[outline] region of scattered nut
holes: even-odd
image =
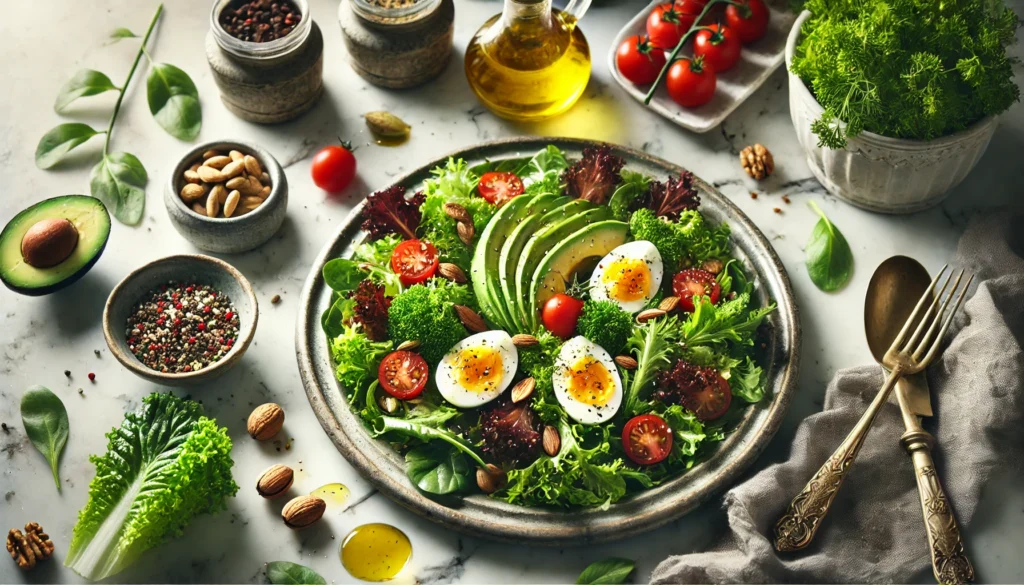
[[[528,334],[517,334],[512,337],[513,344],[517,347],[522,348],[531,347],[539,344],[539,340],[535,336]]]
[[[289,467],[281,464],[277,464],[270,467],[263,472],[258,479],[256,489],[260,496],[267,499],[275,499],[283,496],[292,485],[294,477],[294,471]]]
[[[460,320],[467,329],[476,333],[487,331],[488,329],[482,317],[472,309],[463,305],[454,304],[453,306]]]
[[[456,265],[451,263],[440,263],[438,267],[438,273],[443,277],[458,284],[464,284],[468,282],[468,280],[463,270]]]
[[[409,135],[411,127],[401,119],[390,112],[384,111],[374,111],[363,114],[367,125],[376,136],[386,138],[403,138]]]
[[[638,367],[638,363],[636,359],[630,356],[624,355],[619,355],[614,358],[614,362],[624,369],[629,370],[634,370]]]
[[[54,545],[38,523],[30,522],[25,525],[25,533],[13,528],[9,531],[6,543],[6,547],[12,558],[21,570],[30,570],[35,567],[38,562],[43,561],[51,557],[54,551]]]
[[[543,431],[542,438],[542,446],[544,451],[548,456],[553,457],[559,453],[561,445],[560,435],[557,429],[552,426],[546,426]]]
[[[421,342],[417,340],[406,340],[397,346],[396,351],[412,351],[417,350],[421,346]]]
[[[477,468],[476,473],[476,477],[478,486],[484,493],[489,494],[501,489],[507,483],[507,475],[502,469],[492,464],[488,464],[486,468]]]
[[[267,403],[257,407],[252,412],[248,418],[247,427],[250,436],[259,441],[266,441],[271,439],[279,433],[283,426],[285,418],[284,410],[277,403]]]
[[[386,394],[377,394],[377,400],[378,404],[382,410],[389,414],[391,414],[397,411],[399,406],[399,401],[393,396]]]
[[[774,160],[772,155],[768,149],[761,144],[757,143],[752,146],[748,146],[740,152],[740,161],[743,168],[749,176],[757,180],[761,180],[772,174],[774,170]]]
[[[511,391],[511,396],[513,403],[523,402],[529,398],[535,390],[536,382],[533,377],[528,377],[516,384]]]
[[[472,223],[459,221],[456,225],[458,235],[461,241],[468,246],[472,246],[475,233],[475,229]]]
[[[677,308],[680,300],[678,296],[669,296],[663,298],[659,304],[657,308],[667,313],[671,312]]]
[[[719,274],[724,268],[724,264],[721,260],[712,258],[707,260],[702,264],[701,268],[715,275]]]
[[[283,520],[288,527],[295,529],[301,529],[310,526],[322,517],[326,509],[326,504],[324,500],[318,497],[307,495],[303,495],[295,498],[289,501],[284,507],[281,512]]]
[[[442,208],[445,214],[449,217],[459,222],[471,222],[471,218],[467,210],[462,205],[455,203],[445,203]]]
[[[659,309],[647,309],[640,312],[636,317],[638,322],[644,323],[650,320],[658,318],[666,315],[666,311]]]
[[[271,304],[278,304],[281,300],[281,299],[280,295],[276,294],[275,295],[274,294],[270,300]]]

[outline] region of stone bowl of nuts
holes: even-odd
[[[278,231],[286,216],[288,196],[287,179],[281,166],[269,152],[255,145],[237,141],[215,141],[196,146],[187,152],[173,170],[165,194],[164,203],[172,223],[180,234],[200,249],[220,253],[240,253],[256,248],[267,241]]]
[[[169,386],[186,386],[209,381],[221,375],[238,363],[253,339],[258,319],[257,299],[248,280],[235,268],[222,260],[202,255],[175,255],[153,261],[131,272],[113,289],[106,303],[102,320],[104,336],[111,353],[125,367],[137,375],[152,382]]]

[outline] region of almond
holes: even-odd
[[[535,336],[528,334],[517,334],[512,337],[513,344],[517,347],[522,348],[535,346],[539,344],[539,340]]]
[[[614,358],[615,363],[624,369],[629,370],[634,370],[638,367],[638,363],[636,359],[630,356],[624,355],[619,355]]]
[[[184,178],[190,183],[201,183],[201,178],[198,173],[194,170],[189,169],[184,172]]]
[[[223,184],[217,184],[213,186],[210,192],[210,197],[217,199],[218,203],[223,203],[227,200],[228,191]]]
[[[242,186],[248,188],[249,181],[247,177],[237,176],[227,181],[224,185],[227,189],[232,190],[241,190]]]
[[[456,226],[458,235],[461,241],[468,246],[472,246],[474,235],[475,237],[475,229],[472,223],[460,221]]]
[[[264,471],[260,476],[256,486],[258,494],[262,497],[268,499],[274,499],[283,496],[292,485],[294,477],[294,471],[289,467],[284,465],[276,464]]]
[[[488,464],[486,468],[477,468],[476,473],[476,477],[478,486],[484,493],[489,494],[501,489],[507,483],[507,477],[504,471],[498,467],[492,464]]]
[[[467,329],[476,333],[487,331],[489,329],[480,315],[470,308],[463,305],[454,304],[453,306],[460,320]]]
[[[449,217],[459,222],[464,222],[468,223],[471,222],[471,218],[467,210],[461,205],[454,203],[445,203],[442,208],[445,214]]]
[[[223,214],[225,218],[230,218],[234,213],[240,201],[241,197],[239,190],[233,190],[227,195],[223,209]]]
[[[263,171],[259,162],[256,158],[250,155],[244,155],[244,167],[247,172],[251,175],[258,177],[263,173]]]
[[[724,266],[723,262],[721,260],[712,258],[707,260],[703,262],[701,268],[715,275],[719,274],[723,270]]]
[[[559,453],[561,445],[560,435],[557,429],[552,426],[546,426],[543,431],[542,438],[542,446],[544,451],[548,456],[553,457]]]
[[[516,384],[511,391],[511,398],[514,403],[518,403],[526,400],[531,396],[535,389],[536,383],[534,377],[528,377]]]
[[[222,171],[205,165],[199,167],[197,173],[200,177],[202,181],[209,183],[219,183],[224,182],[227,178]]]
[[[203,165],[214,169],[222,169],[233,161],[230,157],[222,155],[218,155],[206,159]]]
[[[659,309],[647,309],[640,312],[637,316],[637,322],[644,323],[650,320],[658,318],[666,315],[666,311]]]
[[[262,200],[266,200],[269,196],[271,192],[271,188],[269,185],[265,185],[256,197]]]
[[[657,308],[667,313],[671,312],[677,308],[680,300],[678,296],[669,296],[663,298],[659,304]]]
[[[200,215],[207,215],[205,204],[206,203],[196,202],[192,204],[192,210],[196,213]]]
[[[253,175],[249,175],[247,179],[248,183],[246,187],[242,189],[240,189],[244,194],[256,196],[260,194],[264,187],[263,185],[257,177]]]
[[[282,428],[285,418],[284,412],[280,405],[273,403],[267,403],[257,407],[252,412],[248,418],[247,425],[247,429],[250,435],[255,439],[261,441],[266,441],[271,439],[278,434]]]
[[[182,199],[185,203],[190,204],[197,201],[207,194],[206,189],[202,184],[200,184],[189,182],[184,185],[181,190],[180,195]]]
[[[206,205],[206,213],[208,217],[213,218],[217,217],[220,211],[221,203],[218,197],[212,195],[207,198]]]
[[[205,161],[213,157],[221,155],[220,151],[212,149],[203,152],[202,157]]]
[[[468,282],[468,280],[463,270],[456,265],[451,263],[440,263],[438,267],[438,271],[441,276],[449,280],[458,284],[464,284]]]
[[[225,180],[227,180],[242,174],[245,170],[244,161],[235,161],[225,165],[222,171]]]
[[[282,510],[281,514],[286,525],[294,529],[301,529],[310,526],[322,517],[326,508],[326,504],[324,500],[314,496],[306,495],[294,498],[287,503]]]
[[[399,405],[399,401],[393,396],[385,394],[377,395],[377,402],[381,409],[389,414],[395,413],[398,409]]]
[[[421,345],[420,341],[416,340],[407,340],[398,345],[395,351],[413,351],[418,349]]]
[[[240,160],[244,158],[244,154],[237,150],[231,150],[228,155],[232,161]]]

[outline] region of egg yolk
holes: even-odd
[[[491,391],[498,387],[503,375],[501,353],[492,348],[480,346],[461,350],[453,359],[454,372],[459,386],[469,391],[477,393]]]
[[[613,261],[606,267],[602,277],[602,281],[608,290],[609,297],[616,300],[625,301],[632,301],[646,299],[651,288],[651,272],[647,264],[642,259],[632,258],[620,258]]]
[[[605,406],[611,399],[615,390],[615,385],[611,375],[606,367],[600,362],[591,356],[584,356],[575,363],[567,372],[568,382],[568,392],[576,401],[586,404],[597,406]]]

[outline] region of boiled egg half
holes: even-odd
[[[553,377],[553,386],[557,400],[571,418],[582,424],[596,424],[606,421],[614,416],[621,404],[623,396],[623,385],[617,369],[610,354],[604,349],[582,336],[577,336],[564,343],[556,359]]]
[[[462,408],[474,408],[494,400],[509,386],[518,367],[518,352],[510,337],[505,331],[493,330],[475,334],[457,343],[445,356],[437,368],[435,379],[439,391],[443,397],[454,406]]]
[[[618,304],[623,311],[633,313],[640,311],[658,293],[663,277],[663,263],[659,252],[651,242],[644,240],[638,240],[621,245],[615,248],[600,260],[589,281],[591,298],[595,300],[609,300]]]

